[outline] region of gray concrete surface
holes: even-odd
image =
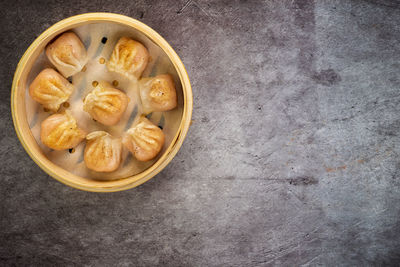
[[[274,266],[366,266],[399,265],[400,261],[400,76],[400,3],[394,0],[255,1],[73,1],[1,1],[0,6],[1,33],[0,170],[0,265],[70,266]],[[72,15],[95,11],[106,11],[120,13],[139,19],[155,29],[171,43],[186,65],[193,85],[194,101],[193,125],[181,150],[169,166],[156,177],[138,188],[119,193],[99,194],[78,191],[55,181],[38,168],[24,151],[14,132],[9,105],[12,76],[20,57],[35,37],[55,22]]]

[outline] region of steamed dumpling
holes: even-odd
[[[121,37],[117,43],[107,64],[108,70],[121,74],[131,79],[138,79],[146,67],[149,59],[149,54],[146,48],[140,43],[131,39],[126,37]]]
[[[70,83],[61,75],[53,69],[47,68],[40,72],[30,85],[29,90],[30,95],[33,99],[41,104],[46,108],[56,113],[62,103],[66,102],[74,90],[74,86]]]
[[[162,148],[165,140],[164,134],[162,130],[147,119],[145,117],[141,117],[137,124],[133,127],[128,130],[123,138],[122,142],[126,148],[130,150],[135,157],[140,161],[147,161],[155,158]]]
[[[126,94],[119,90],[112,87],[109,83],[105,82],[101,82],[84,98],[84,104],[83,109],[91,115],[94,119],[103,124],[108,126],[117,124],[127,107],[129,100]]]
[[[87,61],[87,53],[85,48],[83,44],[77,35],[71,32],[68,32],[63,34],[59,37],[53,42],[48,45],[46,49],[46,55],[50,61],[64,77],[69,77],[77,73],[82,70]]]
[[[146,78],[141,80],[140,94],[142,102],[143,108],[144,113],[149,113],[153,111],[167,111],[175,108],[177,104],[177,99],[175,85],[173,81],[172,76],[168,74],[164,74],[151,78]]]
[[[87,167],[92,170],[99,172],[111,172],[115,170],[119,167],[121,160],[122,146],[120,138],[114,138],[106,132],[102,131],[96,131],[91,133],[86,136],[87,143],[84,152],[84,160]]]
[[[55,150],[63,150],[75,147],[85,138],[86,134],[83,130],[78,127],[76,121],[72,116],[68,110],[62,114],[55,114],[50,116],[41,123],[41,140],[43,144]]]

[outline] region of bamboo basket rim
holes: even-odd
[[[77,189],[94,192],[112,192],[125,190],[136,187],[150,179],[160,172],[174,157],[182,145],[190,126],[193,106],[193,100],[192,91],[189,78],[186,70],[180,58],[166,40],[162,37],[154,30],[145,24],[133,18],[118,14],[98,12],[96,13],[86,13],[69,17],[58,22],[51,26],[38,36],[25,52],[18,63],[13,79],[11,95],[11,108],[14,127],[18,137],[25,150],[35,163],[48,174],[60,182]],[[54,164],[42,154],[35,153],[28,145],[26,140],[31,132],[25,134],[20,127],[23,123],[16,112],[17,100],[17,91],[19,87],[19,81],[28,61],[39,45],[56,32],[65,31],[86,22],[114,22],[129,26],[138,30],[160,47],[167,55],[173,64],[177,72],[182,84],[183,98],[183,111],[180,125],[177,132],[170,145],[159,159],[145,171],[135,175],[117,180],[105,181],[92,180],[87,178],[83,178],[75,175]]]

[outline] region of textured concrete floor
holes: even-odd
[[[0,6],[1,35],[0,164],[0,265],[54,265],[128,266],[132,265],[209,266],[327,265],[334,266],[397,265],[400,260],[400,3],[394,0],[288,1],[103,1],[75,1],[1,1]],[[12,76],[20,57],[35,37],[55,22],[72,15],[95,11],[106,11],[120,13],[139,19],[155,29],[171,43],[186,65],[192,82],[194,97],[194,121],[183,147],[168,167],[153,179],[136,189],[112,194],[99,194],[77,191],[55,181],[38,168],[24,151],[14,132],[9,105]]]

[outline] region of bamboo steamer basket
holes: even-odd
[[[96,192],[109,192],[120,191],[136,187],[150,179],[160,172],[174,157],[182,145],[190,126],[193,104],[192,91],[188,75],[182,62],[176,53],[168,43],[155,31],[146,25],[136,20],[129,17],[117,14],[107,13],[86,13],[65,19],[55,24],[42,33],[29,47],[22,57],[17,67],[13,80],[11,96],[11,106],[13,121],[18,138],[26,151],[36,164],[48,174],[57,180],[69,186],[82,190]],[[27,119],[25,101],[25,97],[27,85],[27,77],[35,61],[51,40],[61,33],[86,24],[103,22],[121,24],[141,33],[162,49],[172,63],[179,77],[181,83],[183,99],[182,116],[180,125],[172,141],[155,163],[144,171],[135,175],[121,179],[108,181],[95,180],[78,176],[55,164],[44,155],[31,132]]]

